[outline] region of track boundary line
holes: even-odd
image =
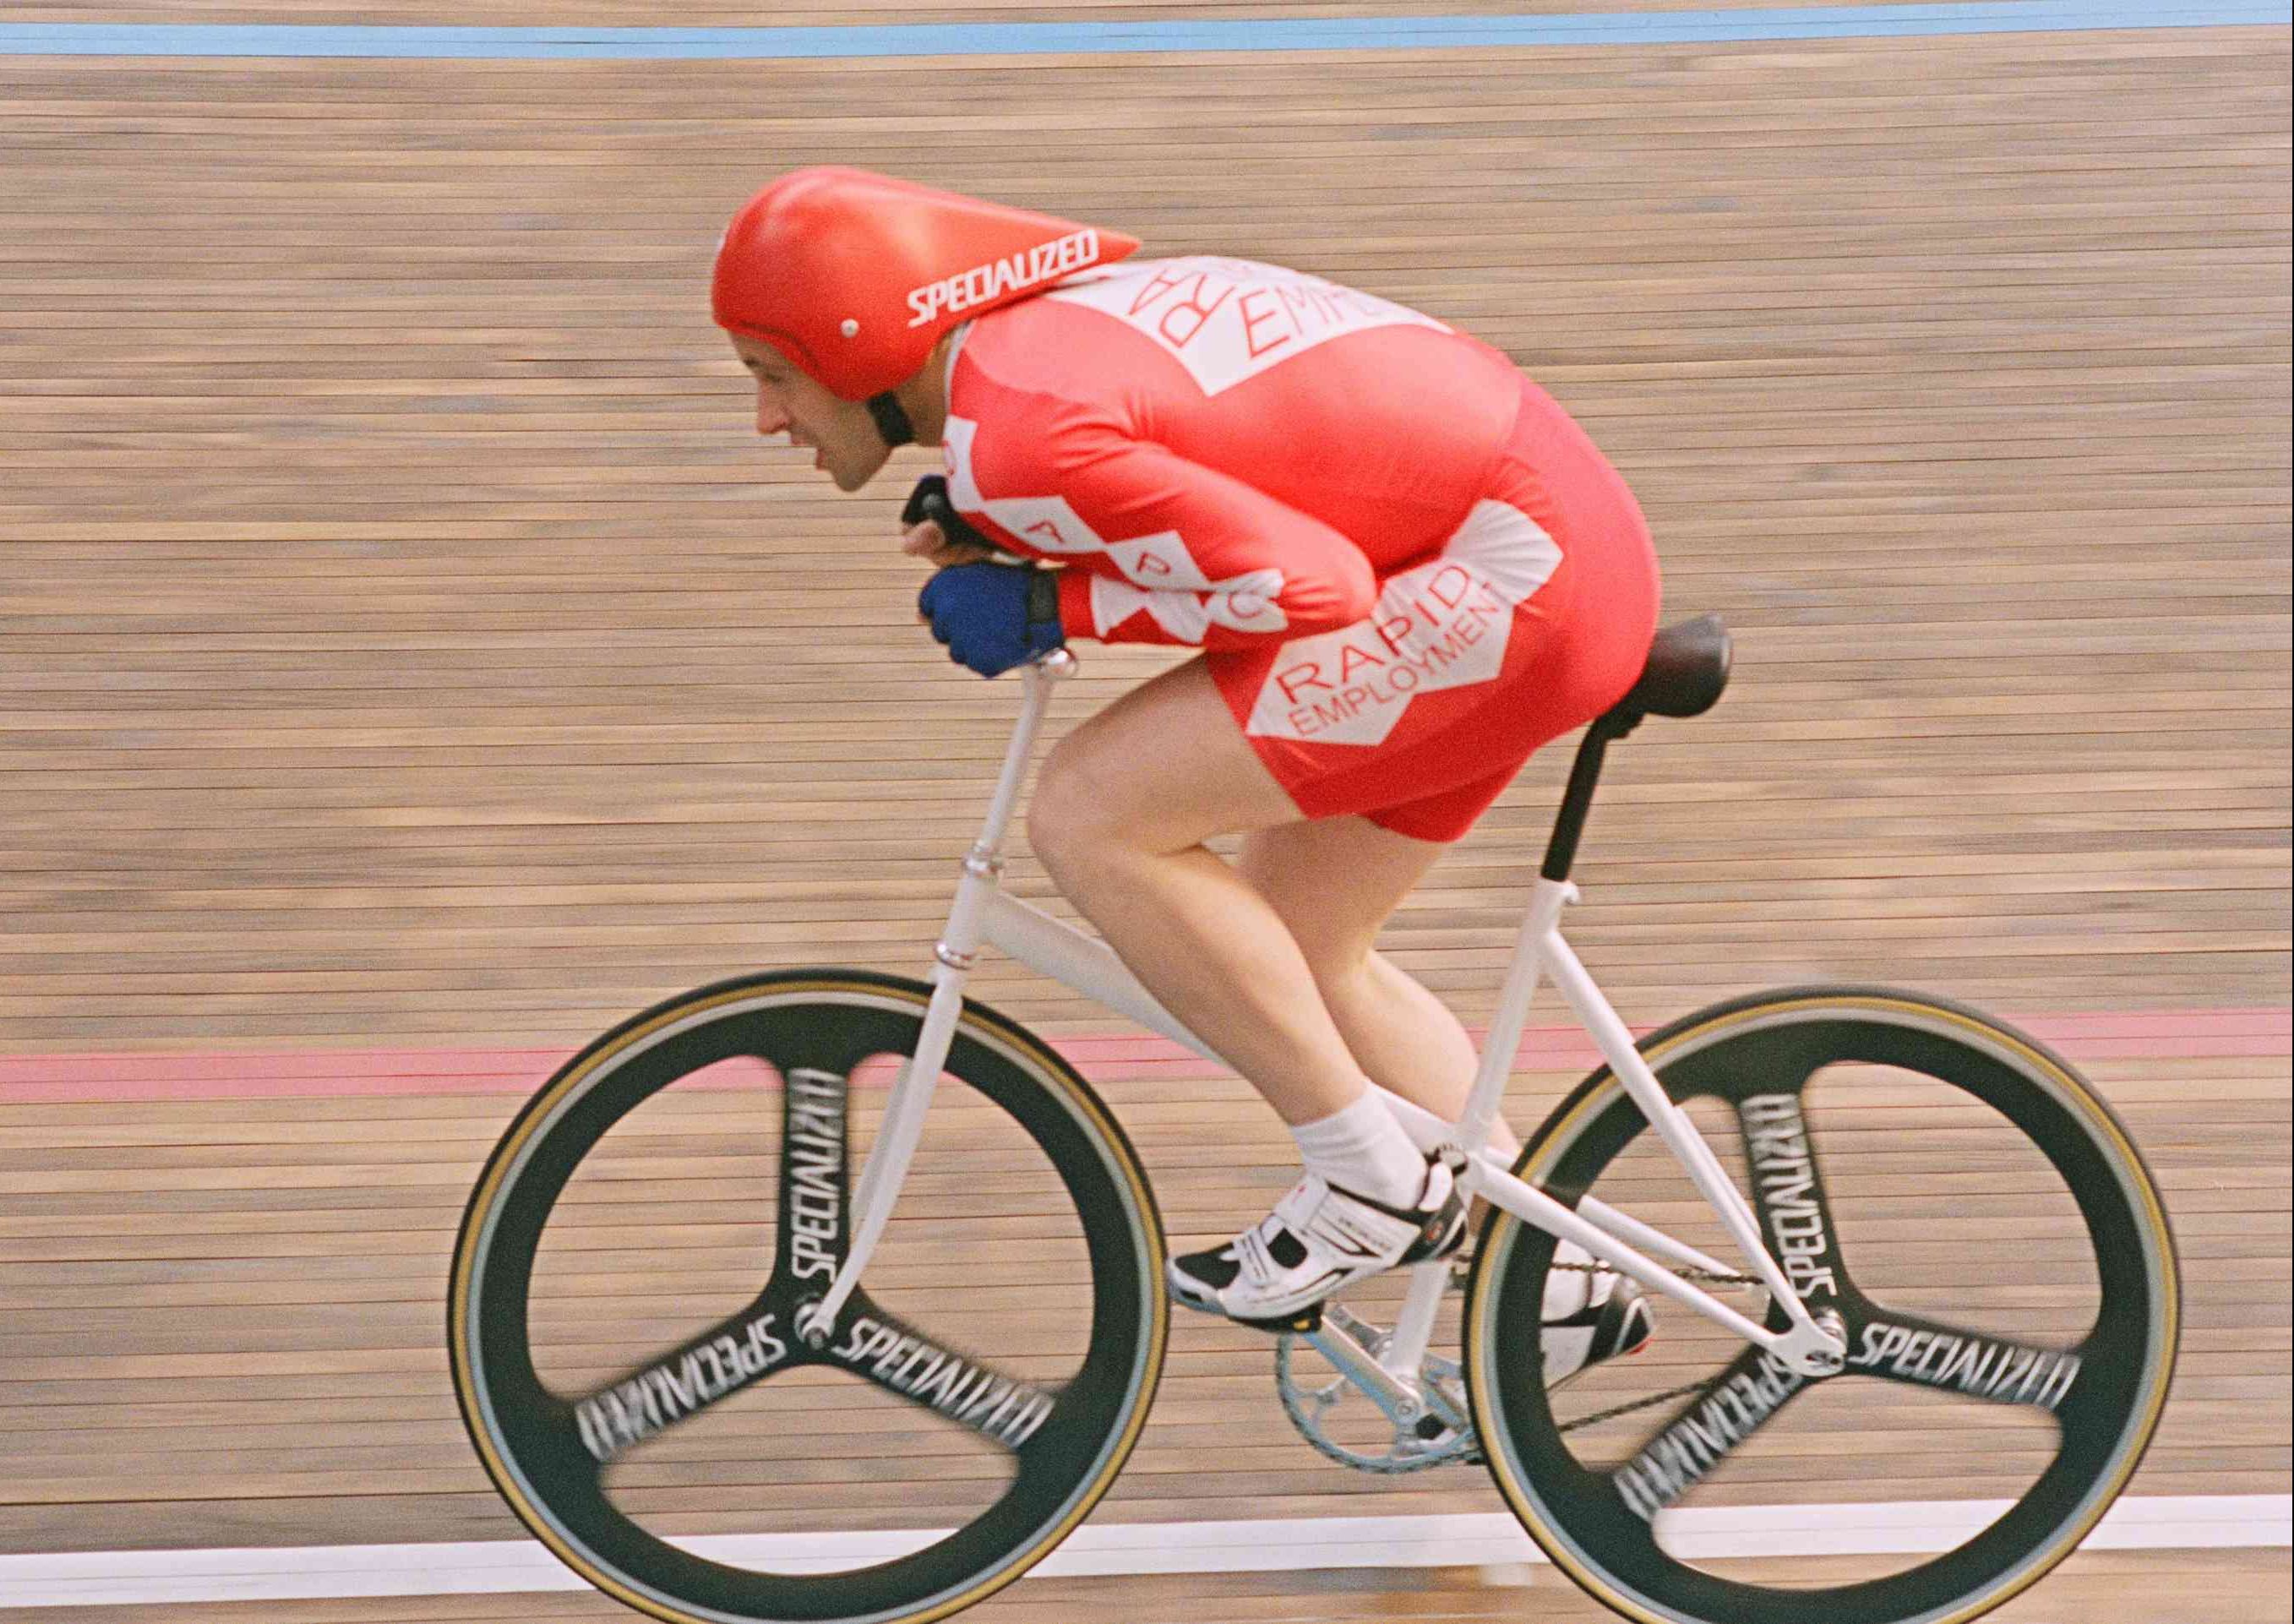
[[[534,1540],[406,1545],[71,1553],[0,1557],[0,1612],[21,1608],[302,1600],[580,1590],[588,1586]],[[1503,1513],[1090,1524],[1077,1531],[1029,1575],[1058,1578],[1369,1568],[1514,1566],[1547,1561],[1511,1515]],[[1913,1554],[1952,1549],[2004,1511],[2008,1501],[1917,1501],[1674,1510],[1660,1515],[1670,1547],[1696,1559],[1813,1555]],[[2294,1496],[2129,1497],[2114,1506],[2081,1548],[2121,1550],[2288,1547]],[[932,1541],[936,1530],[832,1535],[712,1536],[677,1542],[719,1561],[776,1563],[786,1571],[821,1571],[887,1559]]]

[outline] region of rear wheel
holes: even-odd
[[[2172,1242],[2160,1195],[2127,1133],[2089,1084],[2038,1043],[1967,1010],[1891,992],[1822,988],[1751,996],[1690,1016],[1641,1045],[1667,1094],[1688,1108],[1752,1201],[1764,1236],[1810,1309],[1838,1313],[1848,1333],[1845,1372],[1811,1381],[1686,1310],[1667,1311],[1653,1356],[1607,1365],[1555,1393],[1540,1380],[1542,1303],[1554,1238],[1501,1212],[1485,1232],[1468,1289],[1466,1372],[1491,1472],[1529,1532],[1561,1568],[1615,1612],[1649,1624],[1951,1624],[1975,1618],[2030,1586],[2075,1547],[2127,1483],[2156,1428],[2175,1359],[2180,1297]],[[1729,1263],[1735,1250],[1619,1081],[1605,1068],[1564,1100],[1525,1149],[1518,1175],[1571,1205],[1594,1195]],[[1812,1506],[1810,1481],[1857,1482],[1867,1508]]]

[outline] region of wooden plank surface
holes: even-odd
[[[15,1107],[0,1155],[0,1289],[12,1306],[0,1338],[1,1548],[363,1543],[516,1536],[460,1439],[437,1344],[449,1244],[468,1189],[513,1100],[412,1095],[390,1100],[210,1100],[136,1113],[90,1103]],[[2147,1150],[2176,1222],[2189,1301],[2184,1360],[2168,1417],[2135,1493],[2283,1493],[2289,1480],[2283,1388],[2290,1336],[2284,1060],[2095,1061],[2088,1068]],[[566,1209],[570,1252],[546,1252],[538,1334],[552,1340],[549,1373],[583,1388],[748,1298],[768,1250],[775,1098],[710,1092],[650,1106],[640,1140]],[[1868,1100],[1837,1120],[1816,1106],[1842,1238],[1868,1287],[1973,1322],[2039,1327],[2055,1297],[2054,1183],[1996,1133],[1954,1143],[1971,1125],[1916,1094]],[[1098,1517],[1116,1521],[1496,1509],[1482,1474],[1460,1469],[1387,1482],[1349,1475],[1308,1451],[1274,1406],[1265,1338],[1184,1314],[1148,1434]],[[944,1104],[871,1289],[961,1344],[1059,1360],[1064,1227],[1033,1159],[961,1101]],[[2029,1454],[2015,1436],[1934,1414],[1921,1395],[1883,1387],[1792,1428],[1792,1448],[1746,1467],[1712,1503],[1902,1497],[1923,1479],[1965,1492],[2010,1493]],[[1286,1139],[1237,1079],[1108,1083],[1104,1092],[1146,1158],[1170,1233],[1183,1243],[1230,1232],[1281,1190],[1294,1164]],[[1624,1397],[1698,1378],[1726,1352],[1678,1315]],[[730,1457],[706,1442],[678,1470],[770,1474],[787,1436],[751,1415]],[[1655,1222],[1693,1226],[1697,1214],[1651,1167],[1610,1195]],[[1572,1079],[1533,1072],[1517,1078],[1509,1114],[1529,1124]],[[897,1522],[924,1477],[892,1475],[871,1511]],[[898,1407],[868,1425],[896,1453],[915,1417]],[[720,1529],[704,1497],[679,1514],[687,1532]],[[2015,1249],[1985,1263],[1976,1289],[1966,1262],[2013,1234]],[[1884,1434],[1888,1474],[1862,1472]],[[960,1303],[941,1284],[958,1268],[967,1282]],[[618,1304],[601,1333],[594,1304]]]
[[[1417,1624],[1605,1624],[1614,1618],[1547,1568],[1406,1571],[1340,1570],[1303,1586],[1295,1576],[1232,1575],[1027,1580],[963,1616],[981,1624],[1354,1624],[1358,1620],[1408,1620]],[[2189,1624],[2197,1616],[2218,1624],[2285,1624],[2289,1561],[2283,1551],[2086,1553],[2074,1556],[2045,1584],[1988,1616],[1998,1624],[2058,1624],[2064,1619],[2103,1620],[2111,1624]],[[189,1605],[169,1612],[170,1624],[618,1624],[629,1612],[594,1594],[420,1599],[362,1598],[351,1602]],[[149,1614],[137,1608],[29,1609],[12,1614],[12,1624],[150,1624]]]
[[[1587,842],[1572,940],[1632,1021],[1779,980],[1909,983],[2016,1013],[2284,1006],[2288,1000],[2288,51],[2283,28],[1814,44],[993,65],[0,61],[0,1053],[572,1044],[658,995],[738,970],[830,962],[921,970],[1014,700],[950,669],[915,629],[890,510],[925,456],[904,453],[876,500],[837,500],[791,454],[760,449],[698,290],[723,213],[772,170],[804,160],[865,162],[1138,231],[1151,247],[1275,258],[1416,303],[1502,344],[1589,424],[1652,513],[1674,615],[1720,610],[1738,638],[1731,694],[1709,719],[1647,727],[1615,755]],[[508,1099],[445,1096],[12,1106],[0,1134],[0,1551],[511,1538],[453,1418],[437,1336],[446,1239]],[[2289,1483],[2288,1063],[2268,1057],[2095,1062],[2165,1182],[2184,1246],[2192,1312],[2176,1397],[2136,1493],[2284,1493]],[[1099,1515],[1110,1521],[1500,1508],[1471,1473],[1378,1484],[1313,1456],[1271,1404],[1264,1341],[1190,1319],[1142,1451]],[[1551,1571],[1347,1575],[1029,1582],[977,1615],[1011,1620],[1593,1617]],[[1550,753],[1403,909],[1387,948],[1473,1019],[1486,1014],[1566,758]],[[1110,1084],[1180,1238],[1224,1234],[1262,1206],[1289,1165],[1272,1120],[1232,1078]],[[2000,1617],[2174,1620],[2201,1579],[2224,1624],[2286,1617],[2283,1552],[2087,1555]],[[1918,1118],[1899,1115],[1851,1158],[1911,1290],[1947,1263],[1910,1238],[2038,1220],[2014,1177],[1917,1166]],[[1965,1460],[1919,1449],[1916,1406],[1834,1417],[1745,1485],[1748,1498],[1857,1498],[1852,1428],[1892,1426],[1911,1481],[2005,1482],[2030,1452],[2005,1433]],[[189,1622],[621,1617],[592,1597],[167,1608]],[[727,1175],[705,1109],[641,1180],[594,1287],[643,1253],[650,1206]],[[1065,988],[994,966],[981,995],[1059,1034],[1113,1029]],[[354,20],[317,6],[12,11],[27,20]],[[1088,650],[1062,726],[1168,658]],[[653,1491],[696,1518],[739,1450],[682,1460]],[[460,8],[463,22],[655,22],[605,4]],[[736,1255],[671,1230],[690,1290],[732,1289]],[[981,1266],[1040,1264],[1043,1240],[1016,1219]],[[686,22],[890,20],[853,5]],[[1514,1103],[1525,1126],[1568,1079],[1525,1072]],[[887,1485],[888,1515],[932,1492],[923,1470]],[[1024,855],[1014,888],[1057,908]]]
[[[1739,677],[1712,718],[1647,728],[1615,761],[1588,843],[1577,931],[1630,1016],[1656,1019],[1710,994],[1824,975],[1908,981],[2020,1011],[2287,999],[2284,36],[2233,31],[1326,59],[1306,95],[1289,61],[1043,62],[1024,81],[1062,95],[980,100],[1003,70],[904,64],[9,63],[0,76],[20,148],[0,261],[21,327],[1,358],[10,548],[0,864],[20,927],[1,944],[0,1044],[24,1050],[267,1042],[564,1043],[689,980],[740,964],[923,963],[1012,705],[915,635],[883,501],[839,501],[745,434],[738,387],[696,293],[722,207],[780,163],[844,157],[1137,226],[1157,248],[1260,253],[1417,300],[1507,345],[1594,428],[1653,513],[1675,613],[1718,608],[1737,629]],[[1483,1007],[1564,759],[1542,761],[1396,922],[1391,950],[1472,1013]],[[1059,1028],[1100,1019],[1062,989],[997,971],[987,995]],[[1081,714],[1166,657],[1093,652],[1061,715]]]

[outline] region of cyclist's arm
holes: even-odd
[[[1060,582],[1060,614],[1066,634],[1103,641],[1232,648],[1331,629],[1363,620],[1372,609],[1378,587],[1369,562],[1354,541],[1322,522],[1226,475],[1156,445],[1107,434],[1086,450],[1069,443],[1051,483],[1086,536],[1054,512],[1013,530],[1018,538],[1072,565]]]

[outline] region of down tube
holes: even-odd
[[[999,889],[986,899],[983,919],[983,938],[1012,958],[1090,997],[1106,1008],[1168,1038],[1223,1068],[1233,1069],[1215,1050],[1168,1013],[1104,943]]]

